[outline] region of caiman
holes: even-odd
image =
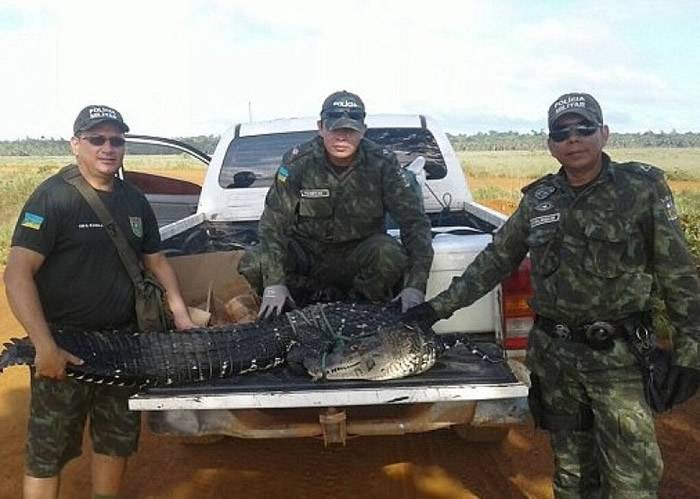
[[[259,321],[251,324],[198,328],[184,331],[140,332],[129,330],[108,330],[94,331],[71,328],[52,329],[52,334],[58,346],[82,359],[84,364],[68,366],[67,375],[84,381],[109,384],[147,386],[182,385],[230,377],[287,364],[296,369],[303,369],[316,380],[355,379],[377,380],[394,379],[421,373],[432,367],[444,347],[439,338],[432,330],[401,323],[399,312],[394,307],[369,304],[338,303],[312,305],[289,312],[271,321]],[[13,365],[33,365],[35,349],[27,337],[21,339],[13,338],[0,355],[0,370]]]

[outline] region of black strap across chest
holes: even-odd
[[[128,242],[122,231],[94,189],[88,183],[82,175],[76,165],[70,165],[62,169],[61,174],[65,181],[74,186],[92,209],[105,228],[107,233],[116,247],[121,260],[137,290],[143,282],[142,266],[135,252]]]

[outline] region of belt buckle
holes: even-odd
[[[555,324],[553,331],[554,335],[559,339],[564,340],[571,340],[571,331],[567,325],[561,324]]]
[[[585,337],[589,339],[600,340],[604,340],[609,338],[614,335],[615,329],[614,325],[604,321],[597,321],[593,323],[586,326],[585,331]]]
[[[584,333],[585,342],[591,349],[599,351],[608,351],[614,347],[615,326],[609,322],[601,321],[597,321],[585,326]]]

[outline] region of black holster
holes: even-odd
[[[590,405],[578,403],[578,411],[573,413],[556,413],[548,410],[543,401],[539,378],[536,374],[531,373],[530,378],[531,382],[531,386],[528,393],[528,404],[536,427],[544,429],[552,432],[583,431],[592,429],[594,421],[594,416]]]

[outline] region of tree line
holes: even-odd
[[[447,135],[456,151],[541,150],[546,148],[546,132],[533,130],[527,134],[513,131],[504,132],[492,131],[467,134]],[[608,146],[614,148],[633,148],[656,147],[681,148],[693,147],[700,148],[700,133],[691,132],[679,133],[675,131],[667,132],[656,132],[648,131],[633,133],[611,133]],[[20,140],[0,141],[0,156],[55,156],[70,155],[69,140],[61,138],[25,138]],[[212,154],[220,137],[213,134],[189,137],[181,137],[176,139],[194,146],[207,154]],[[174,150],[158,146],[139,144],[130,144],[128,148],[129,154],[178,154]]]
[[[546,150],[547,133],[543,130],[533,130],[528,133],[491,131],[478,133],[470,135],[461,134],[448,136],[454,148],[459,151],[471,150],[476,151],[521,150]],[[679,133],[675,131],[667,132],[657,132],[648,131],[632,133],[617,133],[611,132],[608,142],[608,147],[615,148],[634,148],[657,147],[679,148],[700,147],[700,133],[691,132]]]
[[[30,138],[8,141],[0,141],[0,156],[62,156],[71,154],[69,140],[61,138],[44,138],[38,139]],[[181,137],[176,139],[209,154],[213,153],[220,136],[211,135],[203,136]],[[128,144],[128,153],[133,154],[157,155],[166,154],[178,154],[178,151],[166,147],[143,144]]]

